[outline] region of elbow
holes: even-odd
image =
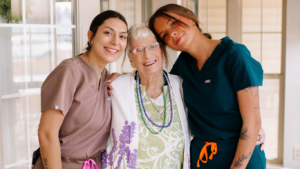
[[[56,134],[52,131],[46,130],[39,127],[38,132],[38,136],[39,142],[41,147],[43,147],[43,145],[47,145],[52,144],[50,143],[54,140],[58,140],[58,133]]]
[[[261,127],[261,118],[259,117],[256,118],[254,118],[250,120],[244,121],[244,123],[243,128],[247,127],[247,128],[251,129],[256,132],[256,130],[258,134]]]

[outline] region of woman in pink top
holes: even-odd
[[[107,71],[105,67],[107,64],[115,61],[124,53],[127,43],[127,24],[125,19],[120,13],[113,11],[106,11],[96,16],[92,22],[88,34],[88,46],[85,53],[73,58],[65,60],[56,67],[50,74],[42,85],[41,94],[41,108],[42,114],[38,131],[41,155],[34,164],[33,168],[60,169],[95,168],[101,168],[101,153],[106,149],[106,145],[109,135],[111,116],[110,104],[107,93]]]

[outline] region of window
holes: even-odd
[[[226,36],[226,0],[200,0],[199,3],[199,12],[198,17],[200,21],[200,28],[201,26],[203,32],[207,32],[211,34],[213,39],[220,39]],[[190,3],[193,4],[198,4],[198,3]]]
[[[142,16],[142,21],[141,21],[142,23],[146,23],[147,20],[151,17],[152,13],[152,0],[144,0],[140,1],[142,2],[141,6]]]
[[[105,11],[109,9],[109,0],[100,0],[100,12],[101,12]]]
[[[281,53],[282,39],[282,0],[242,0],[242,43],[246,45],[254,58],[262,64],[264,71],[264,82],[263,87],[260,88],[260,104],[262,121],[262,125],[267,134],[267,138],[265,146],[267,160],[279,161],[282,156],[282,145],[278,145],[283,135],[279,130],[284,126],[279,126],[279,117],[283,103],[280,99],[283,97],[282,92],[283,79],[282,70],[282,57]]]
[[[1,101],[0,118],[2,126],[0,128],[0,137],[3,149],[0,149],[0,155],[3,159],[0,168],[11,169],[9,168],[26,169],[31,168],[31,158],[33,151],[39,147],[37,135],[37,131],[41,113],[40,110],[40,89],[43,82],[50,72],[63,60],[74,56],[76,51],[75,44],[75,2],[72,0],[50,0],[38,1],[24,0],[22,1],[11,1],[12,10],[14,11],[14,16],[22,18],[19,23],[8,23],[4,17],[0,17],[0,71],[1,69],[0,84]]]

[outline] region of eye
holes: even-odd
[[[164,40],[166,38],[167,34],[164,34],[162,38]]]
[[[108,35],[112,35],[112,33],[108,31],[103,32]]]
[[[155,42],[154,44],[152,44],[150,45],[150,49],[154,49],[156,46]]]
[[[137,53],[142,52],[143,48],[144,47],[138,47],[137,49],[136,47],[136,52],[139,52]]]
[[[174,21],[171,26],[172,27],[174,27],[176,25],[177,21]]]
[[[120,36],[120,38],[125,39],[127,39],[127,36]]]

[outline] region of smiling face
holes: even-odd
[[[140,55],[131,53],[131,52],[128,53],[129,59],[133,68],[136,68],[140,74],[144,75],[142,76],[147,76],[162,72],[163,68],[163,59],[162,55],[161,50],[160,48],[156,48],[150,51],[146,48],[144,52]],[[151,45],[157,41],[153,35],[149,35],[149,36],[143,38],[132,40],[130,43],[130,49],[131,51],[137,48],[142,47],[146,47]]]
[[[89,41],[92,47],[91,48],[91,52],[92,52],[103,62],[107,64],[116,61],[123,53],[126,47],[127,43],[127,25],[121,20],[117,18],[109,18],[103,22],[103,24],[98,27],[96,34],[93,38],[92,36],[92,32],[90,30],[88,34],[89,38]]]
[[[195,25],[193,20],[177,14],[171,12],[167,12],[165,13],[181,21],[187,25],[183,25],[183,24],[178,22],[173,19],[162,16],[157,17],[155,20],[154,24],[154,28],[156,32],[163,41],[171,48],[175,50],[182,51],[188,51],[189,49],[192,45],[193,41],[196,36],[196,34],[200,32],[198,28]]]

